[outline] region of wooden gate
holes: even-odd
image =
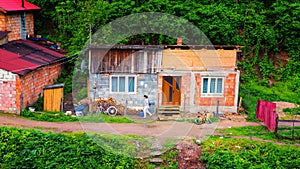
[[[165,76],[164,78],[163,76],[163,105],[180,105],[181,96],[180,87],[181,82],[181,77],[176,76],[176,77],[169,76]]]
[[[57,85],[53,85],[44,87],[44,95],[43,93],[44,99],[44,111],[54,111],[58,112],[63,110],[63,90],[64,84],[55,84]]]

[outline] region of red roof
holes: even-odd
[[[37,6],[24,0],[24,7],[22,7],[22,0],[0,0],[0,8],[4,10],[5,11],[21,11],[36,10],[40,10],[40,7]]]
[[[20,40],[18,41],[13,41],[6,44],[0,46],[0,69],[2,69],[16,74],[23,75],[35,69],[44,65],[46,65],[59,61],[65,57],[61,54],[57,52],[46,48],[42,46],[37,45],[33,43],[28,40]]]

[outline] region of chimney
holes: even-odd
[[[24,9],[24,0],[20,0],[22,1],[22,6]]]
[[[177,39],[177,45],[180,46],[182,45],[182,39],[183,38],[179,37]]]

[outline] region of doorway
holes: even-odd
[[[181,77],[179,76],[164,76],[163,78],[162,89],[163,97],[162,104],[165,105],[180,105],[181,97],[181,93],[180,89],[181,85]]]

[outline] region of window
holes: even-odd
[[[111,77],[110,90],[111,92],[120,93],[135,93],[136,91],[136,76],[117,75],[116,75],[112,75]]]
[[[220,77],[206,77],[202,78],[202,96],[223,96],[223,90],[224,82],[224,78]]]

